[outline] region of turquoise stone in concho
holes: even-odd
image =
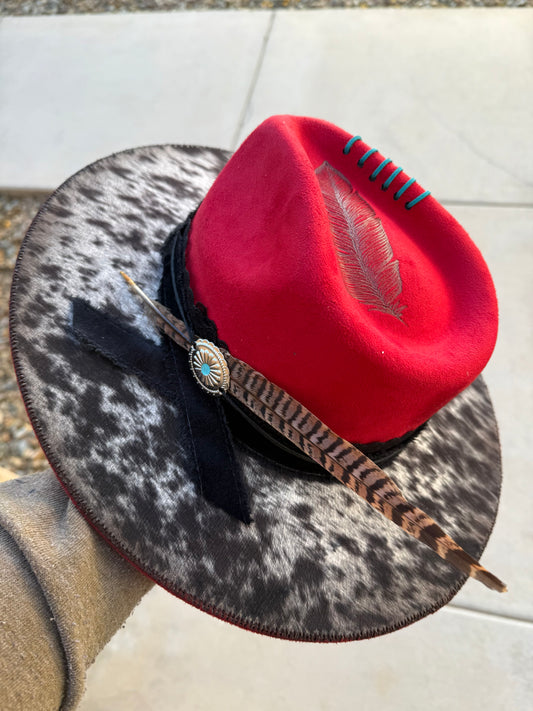
[[[192,372],[199,385],[207,392],[214,395],[221,395],[228,389],[230,377],[228,367],[221,350],[211,342],[205,339],[198,339],[192,347],[189,353],[189,360]]]

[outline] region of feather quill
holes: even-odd
[[[398,302],[402,287],[398,260],[394,260],[392,249],[381,222],[370,205],[353,189],[349,181],[338,171],[325,161],[316,171],[317,177],[326,208],[342,275],[348,291],[352,296],[372,309],[389,314],[400,320],[402,311],[406,307]]]
[[[421,510],[408,502],[392,479],[372,461],[350,443],[338,436],[300,403],[257,371],[225,350],[220,349],[227,363],[230,373],[229,393],[333,476],[356,493],[393,523],[428,546],[457,569],[480,581],[489,588],[501,592],[506,592],[506,585],[482,566],[439,527],[437,523]],[[133,292],[142,299],[157,326],[184,349],[189,350],[192,345],[184,335],[185,325],[160,303],[147,297],[131,279],[122,273]]]

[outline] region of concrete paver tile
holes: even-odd
[[[531,139],[531,117],[533,113],[533,9],[465,9],[386,9],[277,12],[266,55],[241,135],[241,139],[266,117],[278,113],[304,114],[327,119],[358,135],[403,167],[439,199],[452,199],[533,203],[533,143]]]
[[[226,11],[148,14],[80,15],[25,18],[4,18],[0,24],[0,187],[51,189],[86,164],[107,154],[138,145],[158,143],[191,143],[229,148],[232,142],[255,70],[263,39],[270,21],[269,13]]]
[[[286,711],[291,708],[319,711],[359,708],[368,711],[430,709],[438,711],[483,709],[487,711],[526,711],[533,702],[531,682],[533,626],[465,613],[448,608],[404,630],[373,640],[332,645],[296,643],[262,637],[221,622],[175,599],[158,588],[148,594],[127,623],[101,654],[88,674],[88,691],[79,711],[210,711],[214,708],[261,711]]]

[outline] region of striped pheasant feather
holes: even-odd
[[[221,348],[230,372],[229,393],[333,476],[356,493],[388,519],[412,536],[418,539],[459,570],[480,581],[493,590],[505,592],[507,586],[460,547],[436,522],[421,510],[408,502],[392,479],[381,469],[353,445],[337,435],[292,396],[245,363]],[[189,350],[192,345],[184,335],[186,326],[158,302],[149,298],[127,276],[123,275],[134,292],[141,297],[150,310],[157,326],[184,349]]]

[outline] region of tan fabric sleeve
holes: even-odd
[[[52,472],[48,471],[0,483],[0,710],[5,711],[68,711],[76,707],[83,693],[87,668],[153,583],[127,563],[102,540],[85,521],[68,498]]]

